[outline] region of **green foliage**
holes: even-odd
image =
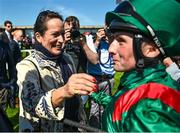
[[[118,85],[119,87],[120,80],[123,74],[122,72],[115,72],[114,81],[114,86],[112,90],[112,91],[113,96],[118,89]]]
[[[19,108],[17,108],[17,107],[13,109],[8,107],[6,111],[7,115],[11,122],[13,126],[14,131],[18,131],[19,125]]]

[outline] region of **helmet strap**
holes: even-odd
[[[143,36],[140,34],[134,34],[133,43],[133,49],[134,55],[136,62],[136,69],[138,73],[141,73],[144,68],[148,67],[152,67],[153,65],[158,64],[160,60],[159,56],[155,57],[145,57],[142,52],[141,47],[142,44],[144,39],[143,40]]]

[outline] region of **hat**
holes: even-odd
[[[136,12],[153,28],[155,33],[162,44],[162,46],[165,51],[167,56],[173,56],[180,55],[180,3],[176,0],[129,0],[134,7]],[[107,12],[106,15],[105,20],[108,26],[113,20],[115,20],[124,23],[132,24],[133,25],[139,29],[140,31],[149,36],[149,33],[146,27],[136,18],[130,15],[122,14],[118,13],[114,11],[110,11],[112,12]],[[122,4],[125,0],[118,4]],[[128,13],[128,9],[124,9],[127,10]]]

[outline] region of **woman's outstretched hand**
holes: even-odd
[[[56,107],[63,101],[67,98],[70,98],[76,95],[90,95],[91,93],[96,91],[98,86],[96,83],[96,79],[92,76],[84,73],[77,73],[79,74],[74,74],[70,77],[68,81],[64,86],[60,87],[52,92],[52,103],[54,107]]]
[[[67,97],[72,97],[74,95],[87,95],[97,90],[97,86],[98,87],[96,83],[96,79],[94,77],[84,73],[81,73],[77,74],[73,74],[69,79],[67,83],[64,87],[65,87],[65,92],[67,93],[65,93]]]

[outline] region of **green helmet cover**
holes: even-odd
[[[162,46],[166,53],[169,57],[180,55],[180,2],[179,2],[175,0],[129,0],[131,3],[135,8],[137,13],[142,17],[151,25],[162,44]],[[149,35],[148,31],[145,26],[142,25],[140,21],[135,18],[131,16],[122,15],[118,13],[111,11],[112,12],[107,12],[106,15],[105,20],[107,24],[109,24],[115,19],[121,22],[131,24],[135,26],[142,32],[147,35]]]

